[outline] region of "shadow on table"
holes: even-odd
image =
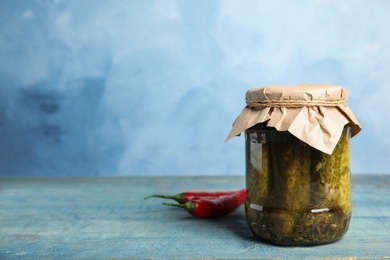
[[[184,226],[188,229],[195,231],[195,232],[204,234],[204,232],[208,233],[211,237],[216,236],[229,236],[232,234],[242,241],[257,243],[262,244],[269,244],[269,243],[260,239],[253,235],[247,224],[244,207],[243,205],[228,215],[223,217],[206,219],[192,216],[186,212],[180,212],[180,210],[178,214],[177,208],[166,208],[164,211],[164,219],[177,219],[172,222],[180,221],[181,222],[180,226]]]
[[[243,240],[248,241],[265,244],[269,244],[269,243],[260,239],[253,235],[253,234],[249,228],[246,219],[245,213],[243,208],[240,208],[228,215],[220,218],[211,219],[207,219],[206,222],[212,223],[214,227],[216,226],[224,230],[234,234],[234,235]]]

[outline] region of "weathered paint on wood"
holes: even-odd
[[[174,194],[186,189],[202,189],[215,190],[236,189],[244,187],[244,177],[137,177],[42,179],[0,179],[0,259],[76,259],[131,258],[185,259],[198,258],[241,259],[311,258],[390,258],[390,175],[353,175],[353,216],[349,230],[343,239],[331,244],[313,247],[284,247],[267,244],[255,239],[247,227],[243,206],[225,218],[206,220],[194,218],[180,209],[163,206],[160,199],[143,200],[145,196],[156,193]]]

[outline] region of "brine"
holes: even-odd
[[[263,124],[259,124],[245,131],[246,141],[246,177],[247,199],[245,207],[247,222],[252,232],[258,237],[271,243],[287,245],[315,245],[333,242],[341,238],[348,230],[352,212],[350,190],[350,171],[349,152],[350,128],[346,125],[334,150],[330,155],[313,148],[286,131],[280,132],[273,128],[267,127]]]

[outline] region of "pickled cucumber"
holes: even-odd
[[[263,239],[277,244],[296,245],[308,245],[328,243],[341,238],[348,229],[351,215],[349,158],[349,128],[346,127],[332,155],[325,154],[307,145],[287,132],[278,132],[274,129],[267,128],[263,126],[257,126],[246,131],[246,161],[247,169],[246,176],[248,196],[245,208],[249,226],[253,233]]]

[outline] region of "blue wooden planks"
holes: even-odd
[[[221,190],[242,188],[245,184],[244,177],[233,176],[219,177],[140,177],[37,179],[0,179],[0,259],[51,259],[137,258],[178,259],[209,258],[230,259],[264,259],[287,258],[293,259],[338,258],[381,258],[390,257],[390,204],[387,200],[390,196],[390,175],[353,175],[353,215],[350,228],[344,238],[335,243],[313,247],[284,247],[267,244],[255,239],[247,227],[243,206],[224,218],[207,220],[194,218],[181,209],[163,206],[160,199],[143,200],[145,196],[156,193],[174,194],[189,189]]]

